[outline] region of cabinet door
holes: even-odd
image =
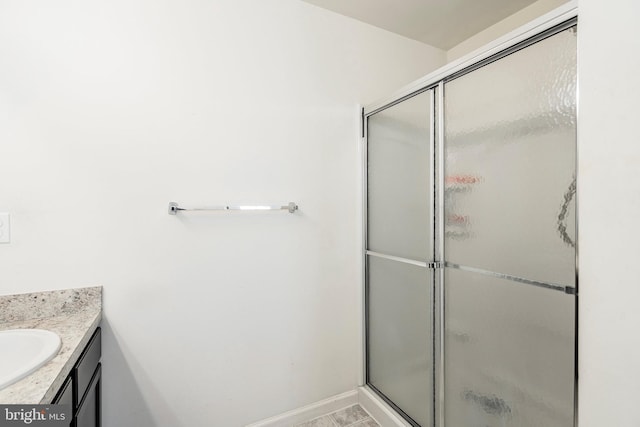
[[[101,427],[101,364],[99,364],[94,374],[85,397],[81,403],[76,414],[76,427]]]
[[[70,411],[69,416],[69,426],[71,427],[73,419],[72,417],[73,405],[73,395],[72,391],[73,387],[72,382],[72,378],[70,375],[67,379],[61,388],[58,394],[54,399],[52,403],[58,405],[68,405]]]
[[[74,401],[76,410],[79,407],[87,392],[101,358],[101,329],[98,327],[90,341],[87,345],[74,369],[75,383],[74,381],[75,390],[75,396]]]

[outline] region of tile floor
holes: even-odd
[[[356,404],[347,408],[297,425],[294,427],[380,427],[379,425],[360,405]]]

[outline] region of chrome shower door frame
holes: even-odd
[[[432,90],[430,158],[433,174],[434,189],[430,194],[431,223],[433,227],[433,259],[420,264],[429,268],[431,273],[431,298],[433,314],[433,349],[434,359],[433,386],[433,401],[434,427],[445,427],[444,410],[444,268],[444,190],[445,186],[444,169],[444,83],[511,54],[543,39],[570,27],[576,25],[578,14],[577,1],[574,0],[501,38],[483,48],[447,65],[403,88],[389,97],[372,104],[362,109],[362,131],[361,135],[362,149],[362,259],[362,356],[361,386],[368,387],[367,360],[368,356],[367,329],[368,325],[367,294],[368,273],[367,260],[368,255],[378,256],[382,255],[367,250],[368,218],[367,188],[368,166],[367,158],[368,148],[368,120],[373,115],[428,90]],[[565,290],[576,295],[574,398],[575,407],[574,416],[574,426],[577,426],[578,384],[577,344],[578,338],[578,239],[576,239],[576,275],[575,288]],[[394,403],[375,393],[400,414],[402,413]],[[576,234],[578,229],[578,201],[576,195]],[[579,176],[576,162],[576,178],[579,188]],[[408,423],[415,425],[412,421],[403,416]]]

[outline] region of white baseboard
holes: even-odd
[[[353,390],[323,400],[288,412],[247,425],[246,427],[290,427],[295,425],[342,409],[354,405],[358,403],[358,391]]]
[[[363,386],[358,388],[358,402],[362,408],[366,410],[378,423],[382,427],[410,427],[412,426],[400,416],[385,402],[376,395],[367,387]]]

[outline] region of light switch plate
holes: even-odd
[[[10,213],[0,213],[0,243],[10,243]]]

